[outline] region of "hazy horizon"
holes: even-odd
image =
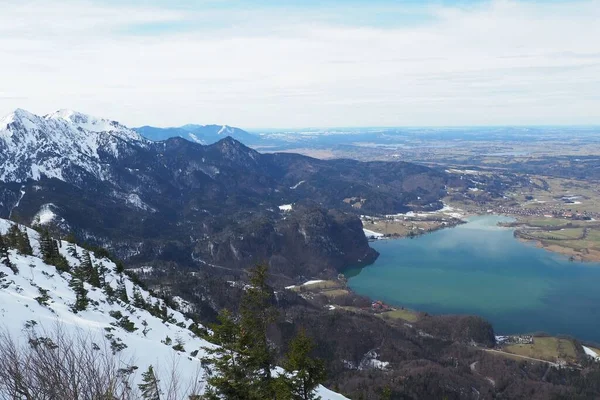
[[[219,123],[251,129],[264,129],[268,126],[299,128],[309,126],[417,126],[600,125],[600,44],[600,0],[517,1],[513,0],[409,0],[285,1],[202,0],[198,1],[80,0],[6,1],[0,19],[0,45],[4,56],[0,68],[0,116],[18,106],[40,115],[62,107],[120,121],[127,126],[178,126],[188,123]]]

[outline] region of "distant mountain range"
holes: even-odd
[[[229,136],[247,145],[253,144],[260,141],[260,137],[256,135],[247,132],[241,129],[224,125],[203,125],[189,124],[179,127],[161,128],[149,126],[145,126],[132,129],[146,138],[155,141],[160,141],[175,137],[180,137],[197,143],[206,145],[215,143],[225,137]]]

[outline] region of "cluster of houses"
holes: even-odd
[[[486,212],[508,215],[516,215],[530,217],[539,217],[543,216],[549,218],[553,217],[558,218],[563,218],[575,220],[587,220],[600,219],[600,214],[598,213],[586,211],[580,212],[569,209],[544,206],[527,208],[519,206],[512,206],[500,205],[488,210]]]
[[[377,313],[378,312],[383,312],[392,310],[393,308],[379,300],[372,302],[371,306],[371,310]]]

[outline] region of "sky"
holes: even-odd
[[[174,0],[170,1],[114,0],[3,0],[0,15],[0,116],[20,107],[41,115],[65,108],[119,121],[127,125],[179,126],[188,123],[233,125],[248,129],[271,128],[385,126],[555,125],[600,124],[600,0],[562,1],[523,1],[501,0],[482,1],[322,0]]]

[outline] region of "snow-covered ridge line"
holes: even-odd
[[[80,168],[101,179],[107,178],[99,162],[108,157],[118,157],[128,143],[144,147],[148,142],[135,131],[115,121],[95,117],[70,110],[61,110],[42,116],[36,115],[25,110],[19,109],[0,119],[0,180],[5,181],[23,182],[29,179],[39,180],[42,175],[52,178],[66,180],[65,171],[72,167]]]
[[[44,262],[41,247],[44,242],[37,231],[20,225],[19,230],[27,232],[33,255],[21,254],[14,249],[8,249],[8,258],[16,272],[4,264],[0,253],[0,332],[9,334],[15,340],[26,343],[28,331],[33,326],[42,333],[52,331],[56,324],[60,324],[61,333],[77,338],[82,331],[101,342],[107,341],[118,350],[120,360],[132,360],[122,368],[137,367],[137,371],[133,377],[135,384],[141,383],[142,374],[151,364],[159,376],[171,376],[173,368],[182,386],[177,398],[187,398],[188,393],[183,392],[193,383],[202,393],[205,378],[201,360],[206,354],[203,348],[215,346],[192,332],[203,328],[177,310],[170,308],[165,301],[155,296],[135,283],[125,274],[119,272],[116,263],[89,253],[91,263],[102,273],[102,281],[106,282],[97,287],[85,281],[82,286],[87,292],[88,306],[82,310],[76,310],[78,295],[73,282],[75,277],[69,272],[61,272],[55,267]],[[83,264],[87,251],[71,242],[59,241],[58,251],[66,260],[71,271]],[[317,392],[323,399],[340,400],[345,398],[321,386]],[[0,234],[5,235],[16,224],[0,218]],[[174,298],[184,311],[192,311],[193,305],[180,298]],[[0,398],[4,398],[3,387],[0,382]],[[166,379],[161,385],[168,385]],[[165,317],[158,318],[157,313]],[[145,306],[138,306],[141,301]],[[162,390],[168,391],[166,386]]]

